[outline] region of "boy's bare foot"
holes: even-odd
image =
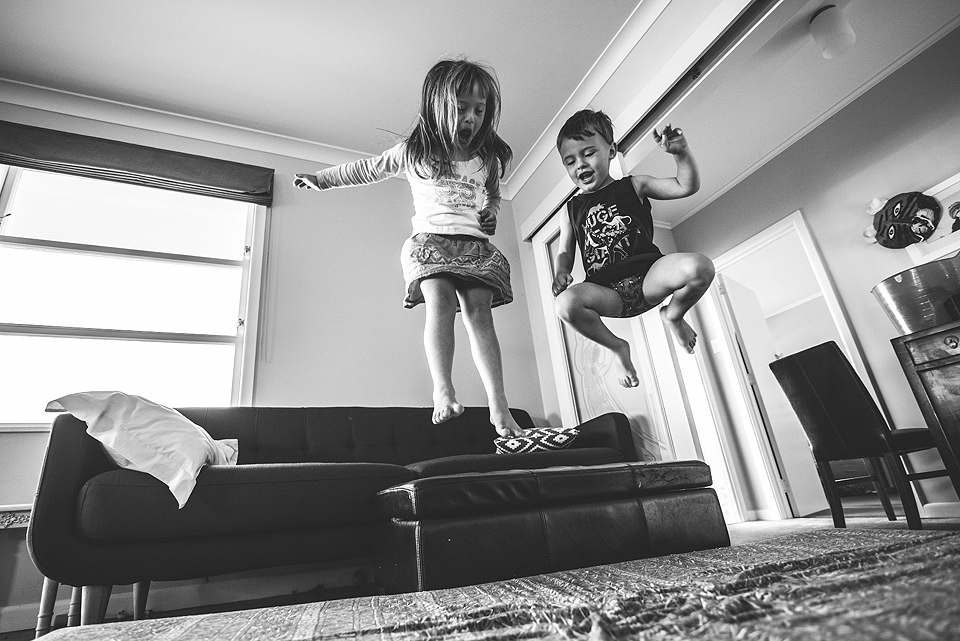
[[[433,424],[440,424],[458,416],[463,413],[464,407],[460,404],[451,396],[445,396],[437,397],[434,402],[434,409],[432,417]]]
[[[490,414],[490,419],[498,434],[503,437],[522,436],[524,431],[516,422],[509,410],[502,412],[491,409]]]
[[[611,350],[616,358],[618,370],[618,383],[625,388],[631,388],[639,386],[639,382],[636,370],[632,362],[630,351],[630,345],[626,340],[621,340],[619,346]]]
[[[669,319],[666,314],[666,307],[661,307],[660,312],[662,320],[674,335],[678,343],[687,353],[692,354],[694,350],[697,340],[697,333],[682,317],[678,320],[674,321]]]

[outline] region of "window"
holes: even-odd
[[[70,392],[119,389],[170,406],[221,406],[251,402],[261,252],[266,207],[250,203],[62,174],[0,166],[0,363],[0,424],[49,423],[51,415],[43,412],[48,401]]]

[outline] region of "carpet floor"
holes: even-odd
[[[112,641],[146,639],[153,641],[261,641],[367,639],[379,641],[541,639],[604,641],[610,639],[676,640],[684,639],[721,640],[789,639],[870,641],[956,639],[960,624],[960,532],[852,528],[844,530],[820,529],[732,547],[646,559],[460,588],[399,595],[370,596],[239,611],[58,629],[46,637],[49,641]]]

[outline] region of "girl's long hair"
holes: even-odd
[[[453,157],[457,150],[457,95],[474,89],[486,99],[486,117],[467,151],[470,156],[477,155],[488,170],[488,181],[503,177],[513,154],[511,148],[495,131],[499,121],[501,100],[499,84],[492,70],[480,64],[461,59],[446,59],[438,62],[430,69],[423,83],[420,110],[414,129],[407,139],[404,150],[405,160],[420,177],[430,179],[446,178],[453,175]]]

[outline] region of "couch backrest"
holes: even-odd
[[[431,423],[432,408],[398,407],[226,407],[222,408],[178,408],[185,416],[204,428],[216,439],[235,438],[239,440],[238,464],[290,462],[379,462],[405,465],[414,462],[454,455],[493,453],[496,431],[489,422],[489,410],[485,407],[467,407],[461,416],[439,425]],[[525,410],[511,409],[521,428],[534,427],[531,418]]]

